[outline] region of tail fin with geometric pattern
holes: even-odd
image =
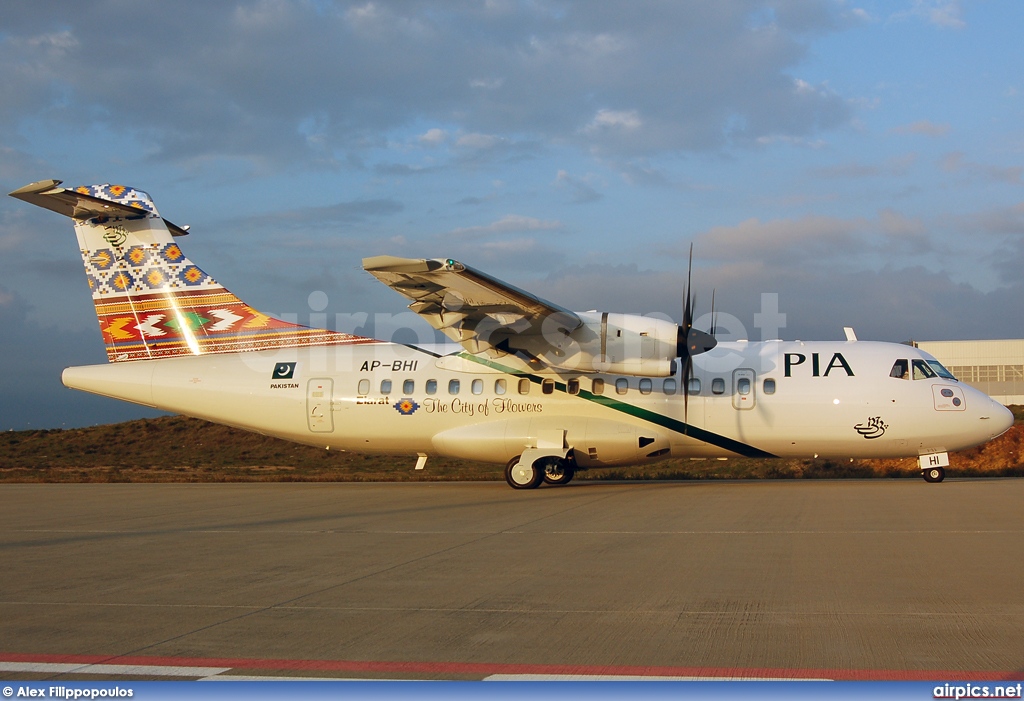
[[[61,181],[49,180],[30,184],[9,194],[14,197],[72,218],[109,360],[115,362],[176,356],[246,351],[305,346],[372,343],[373,339],[298,325],[275,319],[250,307],[209,276],[185,256],[173,238],[188,232],[161,217],[148,193],[119,185],[94,185],[68,189],[60,187]]]

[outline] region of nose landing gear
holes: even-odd
[[[935,483],[942,482],[944,478],[944,469],[941,467],[932,467],[922,471],[922,476],[926,482]]]

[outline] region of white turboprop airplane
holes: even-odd
[[[61,379],[69,387],[328,449],[416,456],[419,470],[432,454],[505,464],[506,482],[516,489],[568,483],[577,470],[631,465],[675,457],[917,458],[925,480],[942,481],[949,451],[978,445],[1003,433],[1014,423],[1011,412],[988,396],[956,380],[934,357],[908,345],[857,341],[851,332],[846,342],[716,342],[712,335],[692,328],[690,299],[686,299],[683,325],[638,315],[567,310],[450,259],[426,260],[381,256],[364,259],[363,269],[413,302],[408,307],[462,346],[461,352],[443,355],[403,345],[280,321],[249,307],[185,257],[174,238],[187,232],[162,218],[146,192],[107,184],[67,189],[53,179],[23,186],[10,195],[72,218],[110,363],[66,368]]]

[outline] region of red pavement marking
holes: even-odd
[[[222,667],[247,670],[276,670],[334,672],[360,672],[468,675],[484,677],[494,674],[593,675],[729,678],[827,679],[849,681],[1003,681],[1024,679],[1024,671],[900,670],[867,670],[792,668],[758,668],[601,665],[531,664],[408,661],[317,660],[132,656],[68,655],[0,652],[0,662],[143,665],[197,667]]]

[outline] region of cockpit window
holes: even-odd
[[[915,359],[912,361],[913,373],[913,379],[918,380],[932,378],[936,377],[936,372],[930,367],[926,361],[919,359]]]
[[[907,359],[899,359],[895,361],[889,376],[892,377],[902,379],[909,379],[909,364]]]
[[[935,372],[938,376],[944,379],[957,380],[957,378],[937,360],[928,360],[927,363]]]

